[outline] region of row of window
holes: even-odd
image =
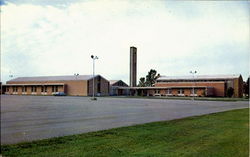
[[[193,89],[190,89],[190,93],[198,94],[197,93],[197,89],[194,89],[194,92]],[[172,94],[172,89],[167,89],[166,92],[166,94]],[[184,89],[179,89],[178,92],[178,94],[184,94]],[[155,94],[159,94],[160,92],[160,90],[155,90]]]
[[[58,92],[58,86],[52,86],[52,92]],[[31,92],[37,92],[37,87],[35,86],[31,86]],[[41,88],[41,92],[47,92],[47,86],[42,86]],[[27,86],[23,86],[22,88],[22,92],[27,92]],[[18,92],[18,87],[12,87],[13,91],[14,92]],[[11,87],[6,87],[6,91],[9,92],[10,88]]]

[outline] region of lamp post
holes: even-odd
[[[194,100],[194,88],[195,84],[194,75],[198,72],[196,71],[190,71],[190,72],[193,76],[193,88],[192,92],[193,96],[192,100]]]
[[[13,74],[10,74],[13,72],[9,71],[9,78],[13,78]]]
[[[92,100],[97,100],[94,96],[94,85],[96,84],[94,84],[95,70],[95,60],[99,58],[98,57],[93,55],[91,55],[91,57],[93,60],[93,88],[92,92],[93,92],[92,96]]]
[[[80,75],[77,73],[74,74],[76,80],[78,79],[76,78]]]

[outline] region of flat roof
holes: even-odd
[[[1,86],[40,86],[43,85],[41,86],[50,85],[66,85],[63,83],[38,83],[40,84],[36,83],[35,84],[31,83],[33,84],[5,84]]]
[[[7,83],[10,82],[36,82],[53,81],[71,81],[75,80],[73,81],[82,80],[88,80],[93,79],[93,75],[67,75],[63,76],[44,76],[28,77],[20,77],[7,81]],[[103,78],[101,75],[95,75],[95,77],[98,77],[99,76]]]
[[[194,75],[194,78],[192,75],[184,76],[160,76],[157,80],[157,81],[162,80],[170,80],[168,81],[173,80],[215,80],[228,79],[232,79],[239,78],[240,76],[240,74],[233,74],[229,75]]]

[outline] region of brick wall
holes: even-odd
[[[101,77],[100,78],[96,77],[94,81],[95,81],[94,89],[95,93],[96,96],[98,92],[98,83],[100,83],[100,94],[103,95],[109,95],[109,81],[106,80]],[[87,84],[88,84],[88,96],[92,96],[93,92],[93,79],[90,79]]]
[[[62,83],[66,84],[65,85],[65,91],[62,86],[59,86],[58,91],[64,91],[67,95],[71,95],[78,96],[76,95],[83,96],[87,96],[87,80],[74,80],[72,81],[41,81],[33,81],[25,82],[27,81],[20,82],[8,81],[7,84],[41,84],[41,85],[44,84]],[[47,87],[47,95],[52,95],[52,87],[53,86],[49,85]],[[31,94],[31,88],[29,85],[27,88],[27,95],[30,94]],[[38,86],[37,89],[37,94],[40,94],[41,92],[41,87]],[[12,93],[13,92],[12,87],[8,87],[10,88],[10,93]],[[18,90],[23,90],[21,88],[23,87],[18,87]],[[18,94],[21,94],[21,92],[18,92]]]
[[[190,86],[188,87],[197,86],[204,86],[213,87],[214,89],[214,96],[224,97],[225,95],[225,83],[223,82],[196,82],[195,84],[192,82],[160,82],[155,84],[155,87],[168,87],[185,86]],[[173,92],[175,93],[178,92],[174,90]]]

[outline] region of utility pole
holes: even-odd
[[[194,90],[195,82],[194,75],[198,72],[196,71],[190,71],[190,72],[193,76],[193,88],[192,93],[193,97],[192,99],[194,102]]]

